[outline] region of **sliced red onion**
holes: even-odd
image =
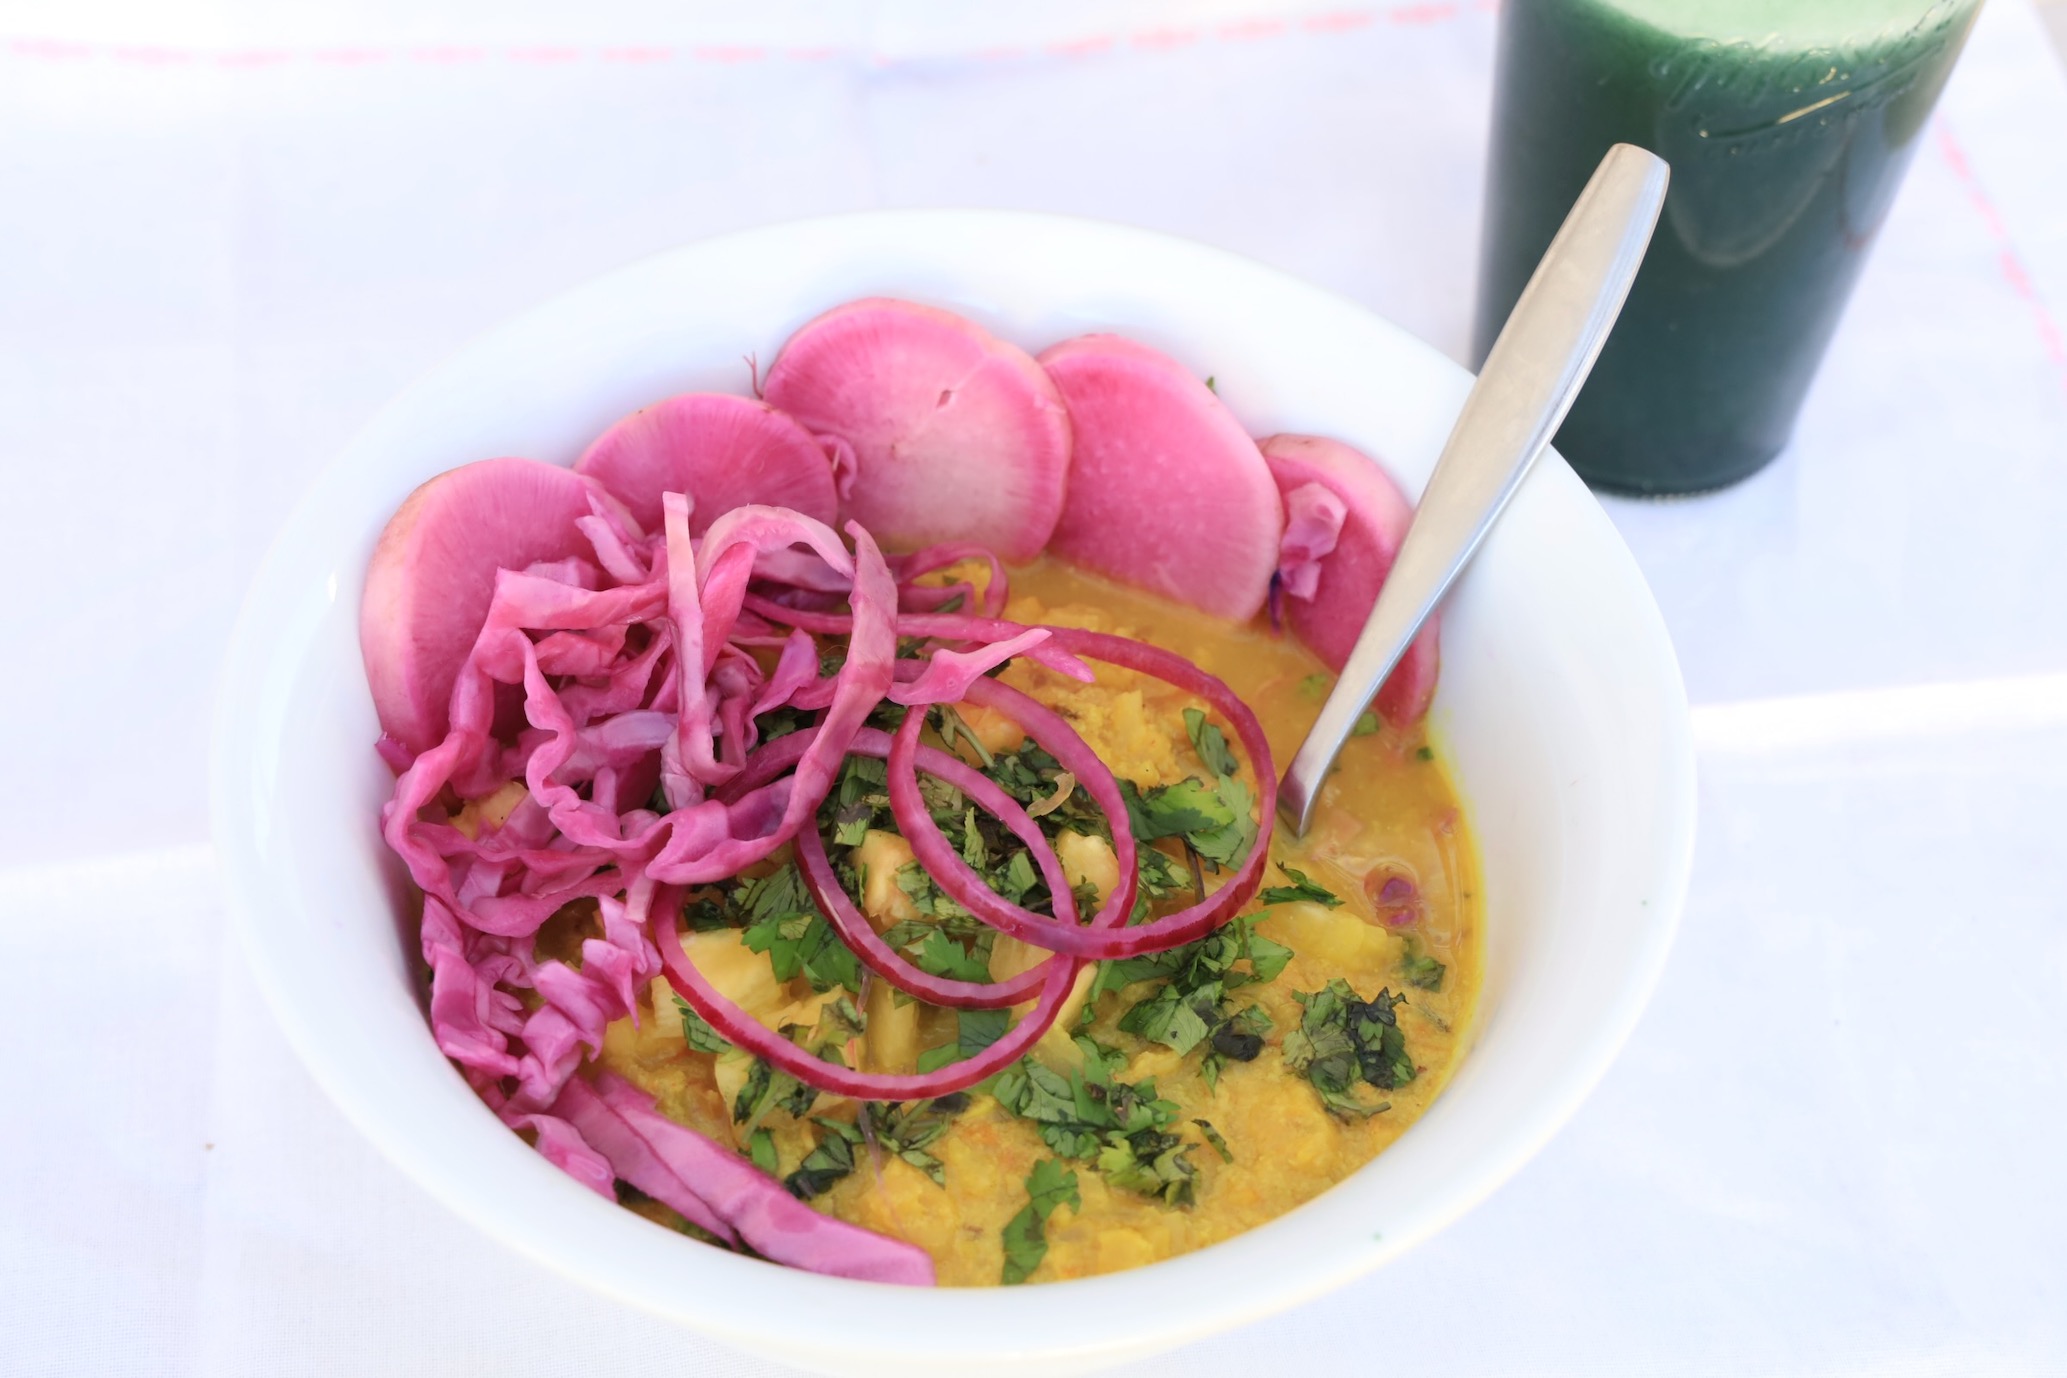
[[[918,792],[910,747],[917,745],[917,731],[909,717],[894,739],[888,774],[892,810],[916,857],[948,896],[994,927],[1032,945],[1089,961],[1121,958],[1166,950],[1196,940],[1225,923],[1254,895],[1260,884],[1275,819],[1277,782],[1267,740],[1256,717],[1224,683],[1178,655],[1136,641],[1077,629],[1054,627],[1051,639],[1082,655],[1162,679],[1206,701],[1234,727],[1259,783],[1258,833],[1248,856],[1219,890],[1198,903],[1150,923],[1108,931],[1095,918],[1091,928],[1068,928],[998,898],[962,859],[933,822]],[[1124,806],[1109,770],[1055,714],[1010,687],[988,679],[971,686],[971,701],[1007,711],[1088,788],[1113,823],[1115,850],[1121,861],[1121,883],[1113,898],[1125,893],[1125,912],[1131,910],[1136,872],[1135,845]],[[1040,730],[1062,743],[1075,742],[1069,760]],[[1059,723],[1068,736],[1053,733]]]
[[[905,1074],[870,1073],[824,1061],[763,1024],[722,995],[687,958],[675,920],[682,892],[670,889],[663,904],[656,904],[655,937],[664,973],[675,991],[722,1037],[796,1079],[824,1091],[865,1100],[903,1101],[936,1097],[972,1086],[1017,1061],[1053,1026],[1070,991],[1079,964],[1072,962],[1050,963],[1036,1003],[1001,1039],[969,1058],[951,1063],[929,1073]]]

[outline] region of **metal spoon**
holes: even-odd
[[[1620,143],[1611,148],[1571,210],[1508,318],[1462,408],[1371,613],[1331,694],[1284,775],[1278,809],[1295,836],[1305,833],[1322,782],[1373,696],[1463,568],[1560,423],[1593,365],[1629,291],[1663,204],[1669,172],[1665,161],[1637,147]]]

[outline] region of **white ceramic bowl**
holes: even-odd
[[[1357,306],[1250,261],[1189,242],[1106,224],[1023,214],[935,211],[866,214],[780,226],[691,245],[581,287],[472,345],[392,403],[320,479],[267,556],[235,634],[215,726],[214,836],[232,907],[259,977],[299,1054],[356,1125],[437,1198],[499,1240],[597,1290],[747,1349],[836,1374],[1067,1373],[1154,1352],[1278,1311],[1371,1271],[1457,1218],[1518,1169],[1579,1106],[1634,1025],[1667,952],[1684,894],[1693,837],[1693,774],[1683,689],[1663,624],[1633,561],[1592,497],[1555,454],[1541,460],[1451,600],[1435,720],[1484,858],[1486,975],[1474,1046],[1444,1095],[1392,1149],[1316,1201],[1242,1237],[1175,1260],[1095,1280],[1008,1289],[895,1289],[792,1272],[695,1244],[607,1204],[553,1168],[498,1123],[435,1048],[424,1019],[408,887],[377,837],[376,810],[390,789],[355,640],[362,574],[379,529],[414,484],[465,461],[513,453],[568,464],[603,426],[638,406],[684,390],[746,390],[749,354],[766,364],[793,328],[828,306],[860,295],[893,294],[954,308],[1031,349],[1089,330],[1117,330],[1163,348],[1216,382],[1251,433],[1325,432],[1381,456],[1412,489],[1424,481],[1471,380],[1459,366]]]

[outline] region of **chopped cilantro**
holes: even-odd
[[[1318,701],[1324,700],[1332,687],[1335,677],[1326,673],[1315,673],[1302,679],[1298,687],[1301,695],[1309,700]]]
[[[1279,870],[1294,883],[1289,886],[1268,887],[1261,892],[1260,901],[1265,904],[1300,902],[1318,903],[1330,908],[1341,907],[1343,900],[1327,889],[1312,882],[1305,873],[1280,863]]]
[[[988,983],[991,979],[989,968],[990,934],[982,935],[974,948],[965,947],[938,928],[932,928],[923,938],[914,957],[915,964],[928,974],[958,981]]]
[[[1112,1137],[1100,1151],[1096,1162],[1100,1171],[1112,1185],[1147,1197],[1160,1199],[1164,1205],[1183,1207],[1193,1204],[1196,1169],[1188,1157],[1192,1146],[1174,1134],[1148,1129],[1128,1137]]]
[[[1013,853],[1005,864],[991,879],[993,886],[1008,901],[1016,904],[1040,882],[1029,855],[1021,849]]]
[[[1182,711],[1187,733],[1202,763],[1216,776],[1227,776],[1236,773],[1237,764],[1220,729],[1209,721],[1200,709],[1187,708]]]
[[[733,1118],[735,1122],[749,1126],[749,1134],[771,1110],[781,1108],[800,1119],[807,1115],[816,1102],[818,1093],[815,1089],[774,1068],[764,1060],[756,1058],[747,1080],[734,1101]]]
[[[819,1117],[814,1121],[823,1131],[819,1142],[794,1172],[784,1179],[784,1185],[792,1195],[801,1200],[809,1200],[823,1193],[854,1170],[854,1146],[861,1141],[861,1133],[852,1123]]]
[[[1384,989],[1370,1001],[1361,1000],[1347,982],[1337,977],[1319,992],[1295,994],[1304,1009],[1299,1029],[1286,1036],[1283,1049],[1286,1065],[1310,1080],[1330,1111],[1345,1117],[1368,1116],[1390,1108],[1389,1102],[1368,1103],[1355,1092],[1359,1080],[1382,1091],[1395,1089],[1413,1079],[1418,1071],[1406,1051],[1404,1035],[1397,1025],[1396,1007],[1406,1001]]]
[[[1180,990],[1175,982],[1167,982],[1150,998],[1133,1005],[1117,1022],[1120,1029],[1151,1041],[1164,1044],[1180,1054],[1187,1053],[1210,1036],[1219,1019],[1218,1006],[1224,992],[1216,980],[1190,991]]]
[[[1379,731],[1380,721],[1375,713],[1367,711],[1359,716],[1352,729],[1351,737],[1361,737],[1371,735]]]
[[[1237,776],[1223,775],[1213,785],[1193,777],[1143,792],[1124,779],[1120,784],[1137,840],[1144,843],[1179,835],[1203,857],[1221,867],[1237,866],[1257,838],[1253,793]]]
[[[1115,1077],[1125,1057],[1081,1036],[1075,1041],[1085,1064],[1066,1078],[1029,1058],[997,1077],[992,1088],[1000,1104],[1012,1113],[1035,1122],[1047,1146],[1065,1158],[1092,1160],[1113,1186],[1154,1197],[1171,1206],[1189,1206],[1195,1172],[1188,1156],[1190,1146],[1166,1131],[1178,1114],[1176,1103],[1157,1097],[1153,1080],[1131,1085]]]
[[[917,912],[939,919],[968,919],[968,911],[942,892],[929,874],[915,861],[900,866],[895,879],[899,888],[911,901]]]
[[[938,730],[944,743],[952,750],[957,738],[966,741],[973,750],[984,769],[989,770],[995,765],[995,757],[951,704],[939,704],[938,709]]]
[[[1421,950],[1410,937],[1400,967],[1403,976],[1409,986],[1433,992],[1440,991],[1447,966]]]
[[[857,959],[814,905],[793,862],[743,886],[738,900],[748,919],[742,940],[750,950],[768,955],[777,981],[789,981],[801,972],[820,993],[838,987],[859,993],[861,973]]]
[[[1202,1118],[1193,1119],[1192,1123],[1200,1129],[1208,1142],[1225,1162],[1232,1163],[1235,1159],[1224,1138],[1210,1122]]]
[[[956,1011],[957,1037],[953,1042],[929,1049],[919,1055],[917,1066],[921,1073],[931,1072],[943,1066],[972,1057],[1002,1037],[1008,1027],[1010,1011],[1003,1009],[962,1009]]]
[[[779,1169],[778,1156],[771,1131],[764,1127],[757,1127],[750,1135],[748,1141],[748,1155],[759,1169],[772,1176],[778,1175]]]
[[[1418,760],[1425,762],[1432,762],[1435,758],[1435,754],[1430,746],[1422,745],[1417,749],[1415,754]]]
[[[1065,1203],[1074,1209],[1081,1206],[1076,1175],[1051,1158],[1036,1164],[1026,1180],[1029,1202],[1003,1228],[1004,1261],[1002,1282],[1007,1285],[1022,1283],[1039,1267],[1047,1252],[1045,1225],[1055,1209]]]
[[[967,1092],[958,1092],[921,1103],[865,1102],[862,1113],[864,1127],[882,1149],[926,1173],[938,1185],[945,1185],[944,1169],[938,1159],[925,1150],[949,1129],[954,1121],[971,1103]]]
[[[966,808],[963,823],[963,836],[960,855],[968,865],[980,871],[989,865],[988,846],[978,826],[978,812],[972,804]]]
[[[721,1053],[733,1046],[677,994],[674,998],[681,1021],[685,1039],[689,1047],[695,1051],[713,1054]]]

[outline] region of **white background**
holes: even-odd
[[[203,767],[213,672],[257,557],[312,475],[388,396],[475,332],[607,268],[708,233],[851,207],[958,204],[1042,208],[1136,222],[1238,249],[1350,295],[1461,357],[1468,332],[1495,15],[1476,0],[1370,8],[1232,0],[984,6],[832,0],[742,5],[0,5],[0,648],[0,971],[0,1373],[780,1373],[588,1294],[476,1237],[365,1147],[295,1065],[223,930],[206,841]],[[1918,157],[1787,455],[1719,497],[1609,507],[1655,587],[1684,663],[1702,752],[1702,837],[1685,928],[1653,1007],[1599,1093],[1538,1161],[1460,1225],[1378,1276],[1301,1311],[1127,1372],[1207,1378],[1356,1364],[1419,1374],[2038,1374],[2067,1367],[2067,380],[2067,86],[2027,0],[1992,0]]]

